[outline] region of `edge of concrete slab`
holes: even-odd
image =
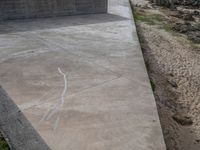
[[[141,44],[140,43],[137,29],[136,25],[136,21],[134,15],[134,5],[133,1],[129,0],[128,0],[129,2],[130,8],[132,12],[132,15],[133,23],[135,27],[136,31],[139,44],[141,52],[142,52]],[[161,131],[162,135],[161,134],[162,138],[164,146],[163,145],[164,149],[165,150],[166,150],[166,145],[164,139],[163,132],[161,126],[159,115],[158,115],[160,127],[162,132]],[[156,102],[155,99],[153,92],[153,89],[151,89],[154,99],[156,107],[157,108]],[[148,76],[148,72],[146,68],[146,72]],[[149,77],[148,80],[149,78],[149,84],[151,84],[150,81]],[[159,111],[157,110],[156,110],[157,112]],[[144,61],[144,58],[143,59]]]
[[[4,89],[0,86],[0,115],[0,129],[3,135],[6,139],[9,145],[10,149],[17,150],[50,150],[50,149],[47,145],[34,128],[33,128],[31,124],[17,106],[8,95]]]

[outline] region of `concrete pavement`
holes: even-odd
[[[87,15],[31,20],[22,20],[6,22],[0,24],[0,83],[6,90],[13,100],[22,111],[50,148],[54,150],[164,150],[165,146],[159,120],[156,106],[146,70],[130,7],[128,0],[109,0],[109,14]]]

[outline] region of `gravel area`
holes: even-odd
[[[177,33],[161,25],[162,23],[153,22],[153,23],[146,20],[140,16],[136,16],[137,24],[138,29],[143,51],[144,56],[150,79],[151,79],[152,85],[158,108],[161,122],[166,143],[168,150],[199,150],[200,144],[200,115],[199,117],[200,109],[200,87],[199,89],[200,81],[200,44],[189,41],[185,35]],[[167,11],[171,11],[166,9],[164,14],[159,8],[153,9],[150,7],[147,8],[145,3],[145,6],[139,6],[140,11],[147,11],[148,16],[151,12],[153,16],[154,13],[161,14],[170,20],[169,16],[167,15]],[[138,6],[134,9],[137,10]]]

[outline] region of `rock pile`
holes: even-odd
[[[175,8],[176,6],[180,6],[180,5],[189,7],[193,7],[200,8],[200,0],[150,0],[150,1],[159,5],[167,6],[168,7]]]
[[[196,7],[200,7],[200,0],[176,0],[175,3],[177,5],[191,6]]]
[[[175,30],[180,33],[183,33],[187,35],[188,39],[189,39],[194,42],[196,43],[200,43],[200,27],[199,23],[198,25],[192,25],[191,23],[187,22],[183,23],[176,23],[173,28]]]

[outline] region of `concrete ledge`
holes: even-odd
[[[30,123],[19,109],[14,103],[8,95],[0,85],[0,130],[1,130],[8,141],[11,150],[50,150],[50,149],[39,135],[35,130]]]

